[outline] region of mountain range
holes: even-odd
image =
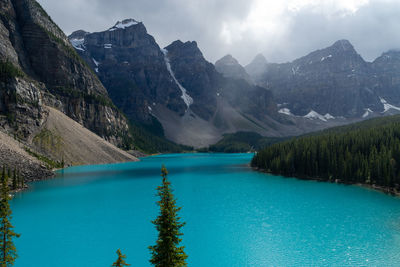
[[[291,113],[297,111],[282,98],[277,89],[288,79],[279,73],[272,80],[270,73],[275,73],[272,68],[277,64],[269,64],[262,55],[258,55],[252,63],[245,67],[241,66],[233,56],[227,55],[213,64],[207,61],[195,41],[185,42],[178,40],[163,48],[158,45],[153,36],[148,33],[143,23],[132,19],[126,19],[117,23],[105,31],[90,33],[80,29],[69,36],[69,40],[79,54],[96,73],[107,89],[112,100],[127,116],[132,123],[138,123],[152,130],[156,134],[178,143],[198,147],[207,146],[220,140],[224,134],[245,131],[255,132],[265,136],[291,136],[332,126],[348,123],[361,118],[339,116],[323,115],[303,104],[301,111],[309,109],[306,114]],[[272,86],[269,81],[276,79],[276,86]],[[282,66],[276,66],[280,70]]]
[[[63,163],[69,165],[103,163],[136,160],[134,156],[124,151],[140,148],[149,152],[176,151],[211,146],[230,134],[240,133],[246,137],[282,137],[293,136],[366,119],[400,112],[400,51],[394,50],[386,52],[372,62],[365,61],[348,40],[340,40],[329,46],[288,63],[270,63],[260,53],[248,66],[243,66],[231,55],[226,55],[214,64],[206,60],[196,41],[175,41],[164,48],[160,47],[143,23],[132,19],[121,20],[104,31],[91,33],[80,29],[67,37],[35,0],[4,0],[0,8],[0,130],[0,159],[6,164],[21,167],[29,179],[49,174],[48,170]],[[9,157],[10,151],[14,151],[14,157]]]
[[[329,47],[315,51],[305,56],[288,63],[278,64],[265,62],[260,68],[253,68],[261,59],[257,58],[246,68],[248,69],[253,67],[252,78],[259,85],[271,90],[280,108],[279,112],[294,116],[308,116],[328,120],[341,117],[348,119],[361,119],[399,112],[400,100],[399,96],[400,90],[399,80],[400,76],[400,52],[395,50],[384,53],[372,62],[366,62],[356,51],[348,40],[339,40]]]

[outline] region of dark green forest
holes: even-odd
[[[397,189],[400,179],[400,115],[382,118],[374,119],[346,126],[338,127],[309,135],[292,139],[288,141],[272,145],[258,152],[252,160],[251,165],[265,170],[273,174],[303,178],[319,179],[329,181],[339,181],[345,183],[360,183],[388,187]]]
[[[143,152],[151,154],[158,153],[178,153],[186,151],[193,151],[193,148],[188,146],[180,145],[168,140],[162,135],[156,134],[152,131],[144,126],[140,124],[130,124],[130,131],[133,137],[133,142],[134,148]],[[128,143],[126,147],[130,147],[131,143]],[[132,142],[129,139],[128,142]]]
[[[225,134],[221,140],[215,144],[211,145],[207,148],[203,148],[198,150],[200,152],[210,152],[233,153],[240,153],[252,151],[256,151],[261,149],[272,144],[282,141],[289,138],[269,137],[264,137],[257,133],[253,132],[239,132],[231,134]]]

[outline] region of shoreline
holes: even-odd
[[[372,190],[396,197],[400,197],[400,191],[399,191],[394,188],[387,187],[383,186],[380,186],[373,184],[358,183],[344,182],[339,179],[333,180],[335,181],[330,181],[325,179],[314,177],[303,177],[291,176],[287,176],[271,173],[264,169],[256,167],[254,167],[249,164],[250,168],[251,168],[256,171],[276,176],[280,176],[285,178],[302,180],[309,181],[315,181],[320,182],[331,183],[347,185],[358,186],[363,188]]]

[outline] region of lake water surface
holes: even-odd
[[[135,266],[150,266],[148,262],[150,255],[147,247],[155,243],[157,233],[150,221],[158,215],[156,188],[161,183],[160,170],[162,164],[166,164],[178,204],[183,207],[180,214],[185,223],[183,241],[190,266],[199,267],[214,266],[400,266],[400,199],[377,192],[357,187],[278,177],[252,171],[247,165],[251,161],[252,154],[173,154],[144,158],[141,162],[107,165],[73,167],[60,171],[57,179],[33,183],[29,191],[17,194],[12,202],[14,230],[22,235],[16,242],[19,256],[15,266],[65,267],[78,266],[110,266],[116,259],[115,251],[119,248],[127,255],[127,262]]]

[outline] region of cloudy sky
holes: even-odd
[[[56,23],[68,34],[77,29],[83,29],[91,32],[104,30],[114,25],[116,21],[126,18],[133,18],[144,23],[149,33],[154,36],[162,48],[178,38],[183,41],[196,40],[207,59],[212,62],[229,53],[245,65],[258,53],[263,53],[269,62],[281,62],[290,61],[314,50],[328,46],[340,39],[348,39],[366,60],[371,61],[386,50],[400,48],[400,0],[70,0],[66,1],[46,0],[39,0]]]

